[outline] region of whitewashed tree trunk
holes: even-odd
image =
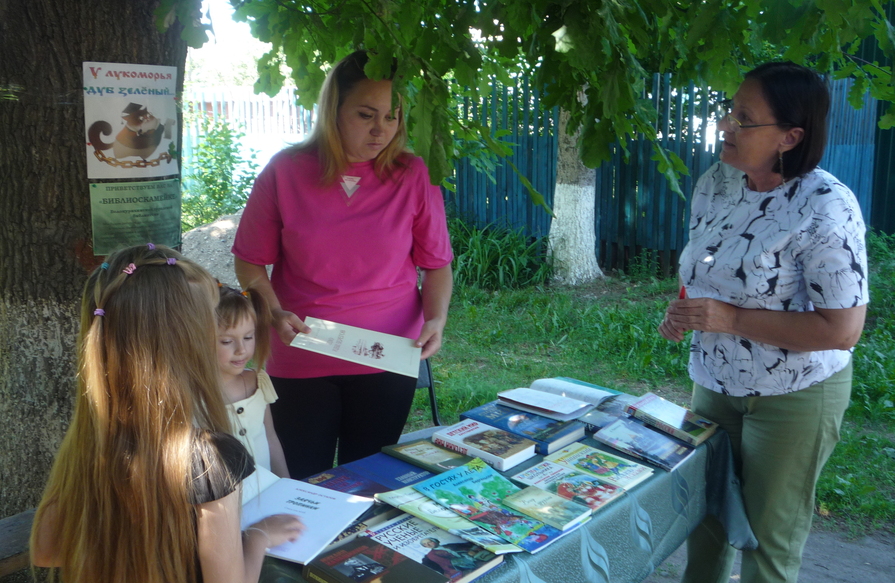
[[[568,285],[580,285],[604,276],[596,260],[595,217],[595,170],[587,168],[581,163],[577,148],[578,135],[568,135],[566,129],[570,113],[563,110],[560,115],[558,134],[559,139],[556,182],[553,207],[554,215],[551,224],[548,241],[548,251],[553,261],[555,282]]]

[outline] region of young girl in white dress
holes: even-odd
[[[255,464],[271,471],[279,477],[289,477],[288,471],[282,447],[274,429],[269,404],[278,400],[269,376],[262,369],[271,348],[269,343],[270,311],[262,294],[246,291],[242,292],[226,286],[220,286],[220,299],[217,309],[218,334],[217,339],[217,353],[227,411],[234,434],[254,457]],[[255,370],[245,367],[250,361],[254,362]]]

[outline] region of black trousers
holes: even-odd
[[[279,399],[270,406],[276,432],[281,442],[291,478],[301,479],[332,468],[338,445],[338,465],[344,464],[376,453],[384,446],[396,443],[404,428],[414,396],[416,382],[414,378],[387,372],[364,375],[346,375],[300,379],[271,377]]]

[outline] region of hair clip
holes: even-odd
[[[150,242],[151,243],[147,243],[147,246],[149,250],[155,250],[155,248],[156,248],[154,244]]]
[[[224,286],[224,284],[219,281],[217,283],[218,288],[223,288]]]
[[[106,270],[109,268],[109,264],[107,262],[103,262],[100,267],[102,268],[100,269]]]
[[[243,291],[241,292],[240,292],[243,296],[248,298],[249,296],[249,292],[247,291]]]
[[[99,308],[98,308],[94,310],[94,315],[99,316],[103,316],[105,315],[105,311],[103,309]]]
[[[167,258],[166,263],[169,265],[175,265],[177,261],[177,259],[173,257],[169,257],[171,258]]]
[[[121,271],[126,274],[129,275],[133,274],[133,273],[136,269],[137,268],[134,263],[131,263]]]

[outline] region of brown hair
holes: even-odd
[[[58,518],[52,525],[57,534],[61,578],[67,583],[87,583],[138,580],[148,583],[177,583],[197,580],[196,512],[190,501],[191,468],[198,427],[220,432],[229,431],[214,350],[216,334],[214,304],[218,300],[213,278],[202,268],[167,247],[149,245],[118,250],[90,275],[83,292],[78,353],[77,391],[73,418],[57,455],[34,522],[37,526],[50,505]],[[35,549],[36,528],[30,541]]]
[[[262,294],[249,288],[243,292],[237,290],[231,287],[221,285],[219,289],[220,297],[216,311],[218,328],[233,328],[248,317],[255,323],[255,351],[252,359],[257,369],[263,368],[270,353],[270,337],[271,315],[268,303]]]
[[[321,183],[325,185],[332,184],[347,168],[349,163],[341,142],[338,127],[338,112],[346,96],[359,82],[368,78],[363,70],[368,60],[367,51],[361,50],[353,53],[339,61],[328,74],[322,86],[318,101],[317,120],[310,136],[307,141],[294,148],[299,151],[316,150],[321,166]],[[400,100],[397,105],[398,128],[393,139],[376,157],[374,167],[379,177],[389,176],[396,168],[405,166],[401,158],[406,154],[407,130]],[[393,80],[398,65],[394,62],[388,80]]]
[[[815,168],[823,156],[827,140],[827,118],[831,101],[827,84],[819,74],[809,68],[788,62],[767,62],[746,74],[745,79],[756,79],[761,85],[762,91],[779,125],[802,128],[804,132],[802,139],[795,147],[782,154],[782,172],[779,161],[775,163],[774,172],[781,173],[785,180],[804,175]]]

